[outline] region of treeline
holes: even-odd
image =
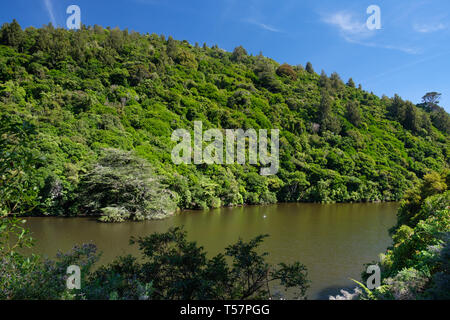
[[[216,46],[195,45],[154,34],[145,34],[95,26],[69,31],[48,26],[23,29],[14,21],[0,28],[0,68],[1,160],[4,165],[0,177],[2,211],[9,213],[26,213],[56,215],[99,214],[104,221],[120,221],[126,219],[143,219],[166,216],[174,207],[200,209],[213,207],[300,201],[323,202],[388,201],[401,199],[405,191],[432,170],[439,171],[448,166],[449,142],[449,115],[428,95],[424,97],[424,103],[417,106],[396,96],[380,98],[356,86],[352,78],[345,84],[337,73],[317,75],[311,64],[292,66],[278,63],[262,55],[250,56],[242,46],[229,53]],[[170,155],[175,144],[170,138],[172,131],[181,128],[192,130],[194,120],[202,121],[205,129],[280,129],[280,170],[276,176],[261,177],[258,165],[173,165]],[[104,165],[108,159],[130,158],[129,166]],[[103,175],[113,176],[123,183],[100,184]],[[144,174],[136,176],[134,164],[147,168]],[[142,207],[137,204],[142,197],[150,200]],[[21,170],[26,164],[32,171]]]

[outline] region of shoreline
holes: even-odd
[[[362,204],[372,204],[395,203],[400,203],[400,201],[362,201],[360,202],[329,202],[325,203],[315,202],[279,202],[271,204],[255,204],[257,205],[246,204],[234,206],[224,206],[216,208],[202,209],[178,209],[172,214],[162,218],[158,218],[141,220],[134,220],[130,219],[122,222],[102,222],[97,219],[101,217],[101,215],[94,215],[82,214],[73,216],[69,215],[14,215],[15,217],[24,219],[29,218],[61,218],[65,219],[74,218],[81,218],[85,219],[90,218],[95,221],[100,223],[107,224],[114,224],[126,222],[139,222],[156,221],[160,221],[165,220],[174,216],[183,214],[188,213],[197,212],[206,212],[214,210],[225,209],[230,209],[252,207],[263,207],[281,205],[303,204],[326,205],[339,205]]]

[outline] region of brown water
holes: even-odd
[[[163,232],[174,226],[184,226],[190,240],[196,241],[212,255],[222,252],[225,247],[237,241],[239,237],[247,240],[260,234],[270,234],[269,238],[265,240],[262,249],[270,253],[267,260],[272,263],[299,261],[307,266],[311,287],[308,292],[308,299],[327,299],[329,294],[338,294],[339,288],[355,286],[350,278],[359,280],[364,264],[378,259],[379,253],[383,252],[392,243],[387,230],[395,224],[398,203],[377,203],[375,204],[282,204],[266,206],[253,206],[234,208],[225,208],[208,211],[188,211],[162,221],[133,222],[118,224],[104,224],[88,218],[28,218],[27,224],[37,242],[34,251],[53,258],[58,250],[68,251],[76,244],[94,242],[103,253],[101,262],[109,262],[119,255],[132,254],[139,255],[137,248],[129,245],[130,236],[143,236],[156,232]]]

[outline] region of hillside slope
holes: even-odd
[[[429,109],[416,106],[398,97],[382,98],[356,87],[352,79],[345,84],[336,73],[317,75],[308,62],[307,67],[283,65],[261,55],[252,57],[240,46],[230,53],[216,47],[199,46],[153,34],[142,34],[94,26],[76,32],[50,27],[21,29],[16,22],[2,26],[0,33],[0,113],[4,122],[26,121],[34,126],[36,132],[29,147],[40,160],[29,180],[34,185],[39,204],[33,208],[33,213],[56,214],[101,213],[82,206],[77,198],[79,188],[105,148],[133,151],[139,157],[147,161],[160,177],[162,185],[171,191],[178,208],[198,208],[293,201],[338,202],[400,200],[405,191],[431,170],[439,171],[448,166],[450,119],[440,106]],[[203,121],[203,128],[236,129],[280,129],[280,169],[276,176],[261,177],[257,165],[173,165],[171,152],[176,143],[171,141],[172,131],[181,128],[192,130],[195,120]]]

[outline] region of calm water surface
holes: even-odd
[[[133,254],[139,256],[138,247],[129,245],[130,236],[143,236],[156,232],[163,232],[174,226],[184,226],[190,240],[199,242],[211,256],[221,252],[225,247],[237,241],[239,237],[248,240],[260,234],[270,234],[261,247],[269,253],[268,262],[273,263],[299,261],[307,266],[312,287],[308,291],[308,299],[327,299],[329,294],[337,294],[339,288],[353,286],[352,278],[359,280],[364,264],[378,259],[379,253],[383,252],[392,243],[387,230],[396,223],[397,203],[377,203],[373,204],[282,204],[266,206],[253,206],[234,208],[225,208],[207,211],[187,211],[162,221],[133,222],[118,224],[103,224],[87,218],[27,218],[27,224],[37,241],[34,251],[53,258],[58,251],[68,251],[76,244],[94,242],[103,253],[101,262],[111,262],[117,255]]]

